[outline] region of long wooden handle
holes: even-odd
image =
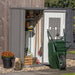
[[[42,17],[41,20],[41,47],[43,43],[42,37],[43,39],[43,15],[40,17]]]
[[[38,56],[39,54],[39,16],[38,18]]]
[[[37,22],[36,24],[35,35],[35,48],[36,50],[36,46],[37,34]]]
[[[35,58],[36,56],[36,51],[37,39],[37,27],[38,23],[36,22],[35,34]]]

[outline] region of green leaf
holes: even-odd
[[[75,8],[75,0],[45,0],[45,6],[48,7],[64,7],[65,8],[66,7],[71,8]]]

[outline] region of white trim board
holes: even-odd
[[[56,10],[45,10],[44,15],[44,45],[43,58],[43,63],[49,63],[48,60],[48,40],[47,33],[47,29],[49,29],[49,18],[60,18],[60,36],[63,36],[63,29],[65,29],[65,25],[66,17],[66,10],[61,10],[63,11],[59,10],[54,11]],[[64,11],[65,11],[65,12],[64,13]]]

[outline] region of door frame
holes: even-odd
[[[28,10],[45,10],[42,8],[14,8],[10,7],[10,10],[15,9],[16,10],[17,9],[25,11]],[[24,59],[23,55],[24,53],[24,49],[22,52],[20,49],[20,56],[22,60],[23,65],[24,63]],[[10,27],[11,25],[11,21],[10,19],[9,31],[9,45],[10,43],[11,39],[11,34],[10,36],[11,31]],[[22,38],[20,42],[21,42],[20,46],[21,44],[21,48],[23,44],[22,45],[22,40],[26,41],[25,40],[25,36],[23,40]],[[21,37],[24,33],[20,32],[21,34],[20,33]],[[9,52],[11,47],[11,46],[10,44],[9,46]],[[43,56],[42,55],[42,60],[43,60]],[[25,47],[25,42],[24,45]],[[11,14],[11,11],[10,12]],[[23,18],[23,15],[22,16]],[[11,20],[11,17],[10,18]],[[21,28],[21,30],[22,30],[22,29]],[[43,62],[43,61],[42,61],[42,62]]]
[[[46,12],[51,12],[62,13],[66,13],[67,10],[65,9],[55,8],[51,8],[49,9],[45,9],[43,13],[43,14]],[[50,64],[48,62],[44,62],[44,42],[43,45],[43,63],[46,64]],[[43,31],[43,42],[44,40],[44,34],[45,34]],[[66,19],[65,20],[65,29],[66,27]],[[45,15],[44,14],[44,19],[45,19]],[[66,18],[66,16],[64,17]],[[44,29],[42,30],[44,31]],[[44,22],[44,21],[43,20],[43,22]],[[44,26],[45,26],[45,25],[44,24]],[[44,28],[44,27],[43,26],[43,28]]]

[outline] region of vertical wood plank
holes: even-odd
[[[7,50],[7,10],[6,12],[7,8],[7,0],[0,0],[0,31],[1,29],[0,34],[0,54],[5,50]],[[1,55],[0,58],[0,63],[2,63],[1,59]]]

